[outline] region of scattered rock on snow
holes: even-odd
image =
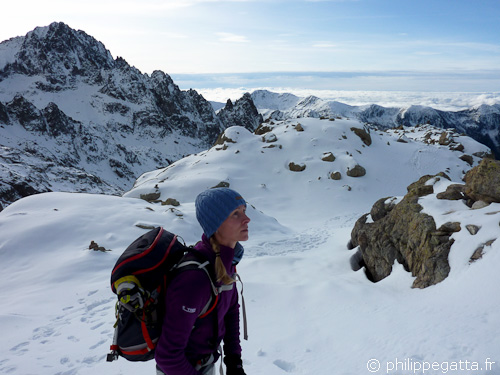
[[[289,165],[288,164],[290,170],[296,172],[301,172],[305,170],[306,169],[306,165],[302,163],[298,164],[294,163],[295,162],[290,162]]]
[[[365,145],[370,146],[372,142],[371,136],[370,135],[366,128],[364,129],[357,128],[353,127],[351,127],[351,131],[352,131],[362,140]]]
[[[218,188],[223,187],[227,188],[230,187],[230,183],[227,181],[222,181],[220,182],[216,185],[211,188]]]
[[[484,248],[487,246],[491,246],[496,239],[495,239],[488,241],[477,248],[472,255],[469,261],[469,263],[472,263],[480,259],[481,259],[484,254]]]
[[[161,202],[163,203],[160,204],[165,205],[171,205],[175,207],[176,207],[180,205],[179,201],[173,198],[167,198],[167,200]]]
[[[222,132],[218,137],[215,143],[214,142],[214,146],[221,145],[222,145],[227,142],[228,143],[235,143],[237,142],[227,136],[225,133],[226,132]]]
[[[366,173],[366,172],[365,168],[358,164],[353,168],[348,168],[346,174],[351,177],[361,177],[365,175]]]
[[[299,123],[295,126],[295,130],[299,132],[303,132],[304,130],[303,126]]]
[[[481,200],[477,201],[476,201],[472,204],[471,208],[475,210],[480,209],[481,209],[490,205],[490,203],[485,202]]]
[[[470,155],[464,154],[466,155],[461,155],[459,158],[464,161],[468,163],[471,167],[472,166],[474,161],[473,162],[473,157]]]
[[[337,171],[333,172],[332,171],[329,175],[329,178],[333,180],[340,180],[341,178],[341,173]]]
[[[322,160],[328,162],[332,162],[336,159],[332,152],[325,152],[322,157]]]
[[[149,202],[156,202],[160,198],[161,194],[160,192],[155,192],[153,193],[141,194],[139,198]]]
[[[475,235],[479,232],[480,228],[479,226],[471,224],[467,224],[469,225],[466,225],[466,229],[468,230],[471,235]]]
[[[274,133],[270,132],[271,133],[267,133],[262,136],[262,142],[269,143],[276,142],[278,139],[276,135]]]
[[[273,131],[271,130],[275,127],[265,123],[261,123],[257,128],[254,133],[257,135],[263,135],[267,133]]]
[[[100,251],[102,252],[111,251],[103,247],[98,245],[97,243],[92,240],[89,246],[89,250]]]

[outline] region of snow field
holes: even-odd
[[[269,144],[241,128],[228,128],[226,135],[236,141],[183,159],[164,169],[150,172],[140,177],[132,190],[123,197],[86,194],[48,193],[21,199],[0,212],[0,262],[3,276],[2,299],[7,302],[0,313],[0,374],[75,375],[154,373],[154,363],[104,362],[113,334],[115,296],[109,288],[110,272],[119,255],[137,237],[147,230],[140,227],[161,225],[193,244],[202,235],[194,214],[194,199],[199,192],[225,180],[249,202],[250,238],[245,244],[245,256],[237,268],[243,280],[249,327],[249,340],[242,343],[246,374],[282,375],[287,374],[341,375],[384,374],[461,374],[500,375],[500,344],[497,290],[500,278],[497,268],[500,255],[498,240],[485,249],[483,258],[471,264],[468,260],[477,245],[499,236],[499,205],[494,204],[479,210],[466,210],[461,202],[440,201],[438,206],[432,195],[421,199],[424,210],[435,217],[437,225],[447,221],[460,221],[463,229],[454,235],[455,241],[450,254],[451,274],[442,283],[425,289],[411,289],[413,278],[398,263],[390,276],[376,284],[369,282],[362,271],[353,272],[348,261],[354,251],[346,248],[354,222],[380,198],[405,195],[407,186],[424,174],[433,174],[445,169],[456,183],[469,165],[458,158],[461,153],[415,140],[405,144],[396,142],[398,135],[371,130],[372,146],[365,146],[349,128],[364,126],[353,120],[300,119],[304,132],[294,130],[295,121],[277,124],[273,131],[282,147],[266,148]],[[478,368],[443,368],[432,372],[414,371],[417,365],[427,363],[452,364],[461,361],[478,364]],[[181,202],[178,207],[144,202],[139,195],[159,191],[162,202],[171,197]],[[364,166],[368,174],[358,178],[346,177],[345,170],[352,160]],[[307,167],[302,173],[287,170],[288,161],[304,162]],[[472,142],[465,145],[467,154],[481,150],[484,146]],[[91,240],[111,251],[103,252],[87,250]],[[334,168],[342,172],[342,179],[337,182],[326,177]],[[481,229],[475,237],[464,228],[469,223],[480,225]],[[320,160],[324,152],[331,152],[338,158],[332,163]],[[435,195],[446,188],[447,181],[435,181]],[[390,367],[399,364],[397,371]]]

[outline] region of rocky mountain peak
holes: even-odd
[[[15,61],[3,67],[3,75],[10,73],[19,73],[31,76],[43,74],[43,75],[62,76],[80,75],[87,76],[94,74],[102,69],[111,69],[116,64],[110,53],[102,43],[80,30],[75,30],[61,22],[55,22],[45,27],[38,27],[26,35],[15,56]]]
[[[218,115],[221,120],[227,127],[232,126],[241,126],[246,128],[251,131],[254,131],[263,121],[262,115],[260,115],[249,93],[245,93],[242,97],[233,103],[230,99],[227,102],[225,107],[219,111]]]

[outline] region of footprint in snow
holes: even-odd
[[[86,305],[86,307],[87,311],[95,313],[104,310],[102,309],[107,310],[108,308],[108,304],[112,301],[114,301],[116,297],[113,297],[115,296],[105,299],[98,300]],[[100,311],[96,308],[98,308],[101,307]]]
[[[21,354],[23,354],[29,350],[26,348],[25,347],[29,345],[29,342],[23,342],[11,348],[10,351],[15,352]]]
[[[294,371],[295,369],[295,365],[292,363],[281,360],[277,359],[279,360],[276,360],[272,363],[275,365],[279,368],[288,373],[290,373]]]
[[[46,338],[55,335],[53,336],[57,336],[59,335],[54,333],[56,333],[54,328],[46,326],[47,327],[40,327],[33,330],[33,335],[32,340],[37,340],[42,338]]]
[[[95,330],[105,324],[104,322],[101,322],[96,325],[90,328],[91,330]]]
[[[104,340],[100,340],[99,342],[95,344],[88,348],[92,350],[95,349],[100,346],[106,343],[108,341]]]
[[[17,367],[15,366],[8,366],[4,367],[0,367],[0,373],[5,374],[15,374],[17,371]],[[0,365],[2,364],[1,362]]]

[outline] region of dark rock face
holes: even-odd
[[[10,103],[6,103],[7,116],[12,120],[16,121],[24,128],[29,131],[44,132],[46,129],[45,123],[41,117],[41,115],[37,108],[30,102],[23,97],[24,96],[17,95]]]
[[[245,93],[243,97],[236,101],[234,104],[229,100],[224,108],[219,111],[218,116],[226,127],[235,126],[242,126],[252,132],[256,130],[263,122],[263,118],[258,112],[249,93]]]
[[[49,27],[37,28],[26,35],[14,63],[8,64],[3,70],[1,76],[6,76],[16,73],[30,76],[43,75],[47,77],[47,82],[39,88],[49,91],[58,91],[65,85],[71,82],[73,76],[97,77],[101,69],[110,69],[114,67],[115,63],[110,53],[105,49],[104,45],[82,31],[73,30],[63,23],[52,23]]]

